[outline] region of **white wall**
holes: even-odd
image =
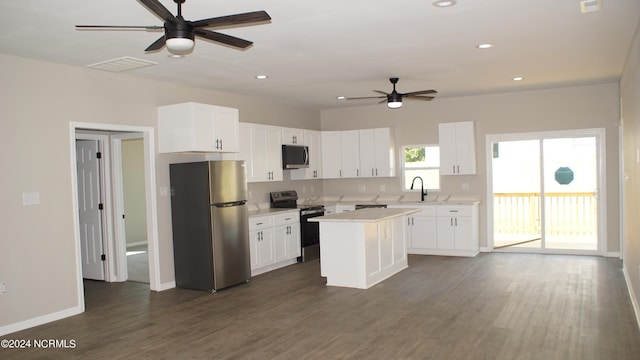
[[[124,203],[125,227],[126,241],[127,245],[147,242],[146,200],[145,193],[144,164],[144,142],[142,138],[137,139],[126,139],[121,141],[122,149],[122,163],[123,183]]]
[[[382,127],[395,127],[395,143],[398,155],[400,146],[414,144],[438,144],[438,124],[444,122],[475,121],[477,165],[478,174],[471,176],[447,176],[441,178],[441,188],[443,194],[465,194],[478,196],[483,200],[480,209],[480,246],[487,246],[486,231],[487,216],[486,211],[486,181],[485,138],[487,134],[494,134],[596,128],[606,128],[607,162],[607,187],[608,201],[606,205],[608,253],[619,252],[619,204],[618,147],[619,99],[617,82],[582,86],[452,98],[437,98],[429,103],[405,101],[403,107],[395,110],[387,109],[383,104],[350,108],[325,110],[321,112],[322,130],[339,130]],[[384,183],[387,194],[401,194],[401,177],[382,179],[352,180],[336,180],[324,181],[324,194],[358,195],[358,184],[365,184],[366,193],[379,194],[380,185]],[[466,192],[462,190],[462,183],[468,183],[471,188]]]
[[[156,106],[188,101],[193,101],[239,108],[241,121],[314,129],[319,129],[319,112],[277,105],[272,102],[238,95],[177,86],[172,84],[138,79],[127,74],[117,74],[77,67],[66,66],[0,54],[0,89],[0,117],[3,130],[0,136],[0,163],[3,173],[0,208],[0,215],[3,220],[0,229],[0,282],[6,282],[8,292],[0,297],[0,330],[14,328],[15,324],[32,325],[50,314],[65,314],[82,306],[78,302],[74,229],[71,177],[75,169],[70,163],[71,153],[70,122],[76,122],[156,127]],[[161,195],[158,189],[154,189],[158,197],[158,215],[160,259],[160,283],[168,283],[174,280],[170,209],[170,197]],[[186,159],[178,155],[157,154],[155,159],[157,187],[169,187],[169,163]],[[26,192],[39,192],[41,204],[33,206],[22,206],[22,194]]]

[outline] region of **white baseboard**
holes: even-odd
[[[41,316],[16,323],[0,327],[0,336],[2,336],[26,329],[44,324],[55,321],[72,316],[77,315],[84,312],[84,307],[78,306],[72,308]]]
[[[491,252],[493,251],[492,248],[488,247],[480,247],[480,252]]]
[[[639,307],[637,298],[635,296],[631,282],[629,278],[628,273],[626,266],[627,265],[623,265],[623,272],[632,304],[636,318],[636,322],[637,322],[639,329],[640,327],[640,307]]]
[[[163,291],[175,288],[176,286],[175,280],[173,281],[162,283],[160,284],[159,288],[155,289],[153,289],[151,290],[158,291]]]
[[[621,258],[620,252],[607,252],[604,256],[606,257],[617,258]]]

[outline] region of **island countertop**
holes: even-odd
[[[366,208],[355,211],[351,211],[310,218],[308,221],[315,222],[377,222],[390,219],[397,217],[419,212],[421,211],[421,209],[415,208]]]

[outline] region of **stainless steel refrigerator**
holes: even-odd
[[[176,287],[213,291],[249,281],[251,276],[247,200],[247,187],[244,161],[205,161],[201,162],[170,164],[172,222]]]

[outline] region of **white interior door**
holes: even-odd
[[[83,278],[97,280],[105,280],[105,275],[103,257],[103,243],[102,216],[100,208],[101,198],[100,165],[97,156],[99,149],[99,142],[95,140],[76,140],[76,148],[78,191],[78,202],[81,246],[82,254],[82,264]]]

